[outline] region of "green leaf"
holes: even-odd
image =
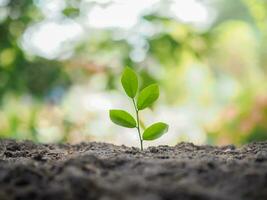
[[[122,75],[121,80],[122,85],[126,93],[129,97],[134,98],[136,95],[138,87],[138,79],[136,74],[131,68],[127,67],[126,67]]]
[[[111,121],[118,125],[129,128],[135,128],[136,126],[136,122],[134,118],[127,112],[122,110],[111,110],[110,109],[109,114]]]
[[[167,124],[162,122],[157,122],[159,123],[156,123],[150,126],[144,131],[143,136],[143,140],[154,140],[160,137],[165,133],[168,131],[168,126]]]
[[[159,88],[157,84],[152,84],[142,90],[139,95],[137,101],[137,106],[138,110],[142,110],[146,108],[147,107],[151,106],[153,103],[153,102],[157,100],[159,96]]]

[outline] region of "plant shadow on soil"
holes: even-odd
[[[260,142],[248,144],[238,148],[232,145],[220,147],[212,146],[197,146],[190,143],[180,143],[172,147],[168,146],[150,147],[143,151],[133,147],[117,146],[111,144],[91,142],[74,145],[64,144],[36,144],[29,141],[0,140],[0,200],[7,200],[81,200],[94,199],[99,200],[200,200],[267,200],[267,142]]]

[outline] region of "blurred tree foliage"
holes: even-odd
[[[20,44],[20,40],[25,29],[31,24],[42,19],[41,13],[33,3],[33,1],[23,0],[13,0],[8,2],[6,6],[1,8],[2,12],[6,11],[6,14],[0,22],[0,100],[2,100],[4,95],[10,92],[20,94],[29,93],[37,97],[43,97],[49,93],[55,86],[59,86],[66,87],[70,84],[70,80],[65,72],[61,62],[54,60],[49,60],[38,57],[31,58],[26,55]]]
[[[40,116],[43,111],[42,103],[58,103],[70,86],[91,78],[97,74],[103,74],[106,78],[105,89],[110,90],[117,87],[116,83],[122,67],[127,65],[134,66],[141,71],[144,81],[141,88],[156,80],[160,82],[165,92],[165,101],[170,105],[185,104],[192,101],[207,109],[212,106],[216,107],[213,102],[219,103],[225,107],[218,112],[218,118],[213,119],[214,125],[207,124],[203,125],[208,133],[208,141],[212,143],[244,143],[250,141],[267,139],[266,69],[267,34],[266,15],[267,2],[262,0],[214,1],[207,1],[217,12],[216,20],[206,29],[198,29],[188,24],[182,23],[170,17],[154,12],[146,14],[141,19],[143,26],[148,26],[156,30],[154,34],[146,35],[138,31],[142,26],[135,26],[136,30],[129,33],[123,32],[116,29],[94,30],[90,32],[90,37],[82,37],[73,47],[74,52],[66,59],[56,58],[50,59],[30,54],[22,47],[21,40],[27,28],[45,19],[44,14],[36,4],[37,1],[27,0],[7,0],[5,4],[0,5],[0,64],[0,102],[3,110],[0,119],[4,122],[0,127],[0,135],[5,137],[28,138],[38,140],[36,127]],[[61,12],[61,19],[79,20],[83,8],[82,1],[65,0],[65,5]],[[23,106],[14,110],[15,104],[22,101],[24,94],[31,96],[32,107],[27,109]],[[71,132],[71,123],[63,117],[60,131]],[[205,81],[196,79],[195,73],[199,74],[203,72]],[[233,97],[228,97],[228,91],[235,87],[236,93]],[[59,100],[53,97],[54,91],[62,91]],[[22,118],[16,114],[21,111],[26,113],[27,118]],[[95,6],[97,2],[92,1],[88,6]],[[62,136],[60,140],[68,140],[67,136]],[[219,88],[222,82],[225,90]],[[142,46],[135,47],[137,39],[137,44]],[[11,97],[15,99],[12,104]],[[87,28],[83,27],[86,33]]]

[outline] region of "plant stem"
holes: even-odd
[[[136,113],[137,123],[137,127],[136,127],[138,131],[140,143],[141,149],[143,152],[143,141],[141,136],[140,127],[139,113],[138,109],[136,105],[135,99],[133,98],[132,98],[134,106]]]

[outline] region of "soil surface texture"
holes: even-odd
[[[189,143],[180,143],[172,147],[168,146],[150,147],[143,151],[133,147],[117,146],[111,144],[91,142],[74,145],[64,144],[36,144],[29,141],[0,140],[0,200],[99,200],[267,200],[267,142],[252,143],[238,148],[232,145],[220,147],[212,146],[199,146]]]

